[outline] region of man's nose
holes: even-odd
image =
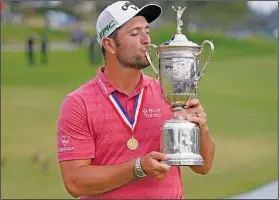
[[[142,44],[150,44],[151,43],[151,39],[149,35],[150,34],[144,33],[143,33],[141,41]]]

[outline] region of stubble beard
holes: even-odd
[[[146,57],[144,57],[140,55],[134,56],[130,56],[129,54],[125,54],[122,48],[120,46],[118,49],[117,55],[117,59],[120,64],[125,68],[130,68],[138,70],[141,70],[149,66],[150,65]]]

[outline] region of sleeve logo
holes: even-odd
[[[61,139],[63,146],[66,146],[68,144],[70,136],[62,136]]]
[[[58,151],[60,152],[67,151],[71,151],[76,147],[68,147],[67,144],[69,143],[70,137],[71,136],[61,136],[61,141],[63,145],[63,147],[59,147]]]

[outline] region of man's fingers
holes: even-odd
[[[160,159],[158,158],[163,158],[165,157],[164,153],[163,156],[161,155],[162,153],[157,152],[153,152],[142,158],[144,158],[142,161],[142,167],[147,174],[159,179],[163,179],[167,172],[170,170],[171,166],[168,165],[159,161]]]
[[[204,113],[195,113],[196,116],[200,118],[205,119],[207,118],[207,114],[203,112]]]
[[[161,171],[165,172],[170,171],[168,170],[172,167],[171,166],[164,163],[160,163],[160,167],[159,171]]]
[[[175,117],[178,119],[182,120],[186,120],[190,117],[194,117],[197,116],[193,113],[179,113],[181,114],[177,114]]]
[[[193,116],[187,118],[187,120],[188,120],[195,123],[199,124],[199,126],[200,128],[205,126],[207,123],[206,119],[204,119],[200,117],[191,117]]]
[[[165,173],[169,171],[171,167],[171,166],[168,165],[164,163],[158,163],[156,169],[158,171],[162,173]]]
[[[161,179],[163,179],[167,172],[170,170],[171,166],[168,165],[164,163],[158,162],[157,160],[153,160],[152,163],[152,167],[149,174],[156,178]]]
[[[188,110],[177,112],[174,113],[174,118],[180,119],[183,120],[188,120],[189,117],[197,117],[205,119],[207,118],[207,114],[205,112],[198,109],[191,109],[191,112],[188,111]]]
[[[197,107],[201,104],[200,103],[198,99],[191,99],[186,102],[186,106],[187,108],[192,107]]]
[[[153,152],[150,153],[151,157],[154,159],[159,160],[157,161],[168,160],[169,158],[169,156],[165,154],[158,152],[153,151]]]
[[[185,109],[185,112],[192,113],[199,113],[204,112],[204,108],[200,106],[199,107],[189,108]]]

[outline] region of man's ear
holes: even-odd
[[[116,54],[116,45],[114,40],[110,38],[106,37],[104,38],[103,39],[102,44],[105,50],[111,54]]]

